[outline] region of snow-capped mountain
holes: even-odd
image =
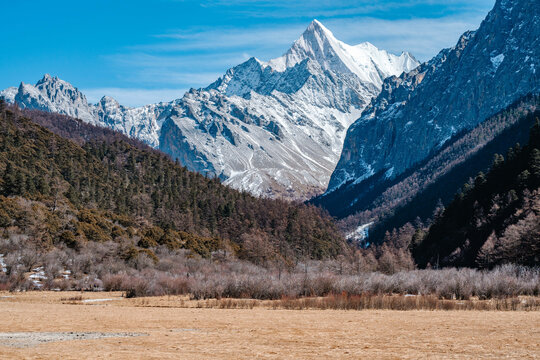
[[[154,147],[159,147],[158,134],[162,121],[159,117],[170,109],[170,104],[160,103],[137,108],[124,107],[111,97],[105,96],[96,104],[89,104],[84,94],[68,82],[46,74],[35,86],[23,83],[17,88],[13,87],[0,91],[0,97],[11,103],[17,103],[23,108],[35,109],[63,114],[77,118],[94,125],[105,126],[139,139]]]
[[[300,63],[306,59],[310,59],[316,61],[324,71],[346,74],[354,74],[363,82],[373,84],[380,87],[384,79],[390,75],[398,75],[405,71],[410,71],[420,64],[408,53],[402,53],[399,57],[378,49],[368,42],[353,46],[344,43],[336,39],[333,34],[318,21],[314,20],[303,34],[283,56],[268,62],[269,67],[282,72]]]
[[[36,109],[63,114],[78,118],[86,122],[97,124],[97,120],[84,95],[70,84],[64,81],[46,74],[35,86],[29,84],[21,83],[18,89],[13,87],[0,92],[0,97],[4,97],[9,102],[15,102],[19,103],[21,107]]]
[[[179,100],[136,108],[126,108],[109,97],[105,97],[97,104],[89,104],[83,94],[68,83],[47,75],[35,85],[22,84],[17,88],[8,88],[0,93],[9,102],[16,102],[22,107],[38,109],[74,116],[90,123],[109,127],[141,140],[171,155],[190,169],[212,176],[218,176],[227,184],[257,195],[303,199],[324,191],[340,155],[346,131],[351,123],[358,118],[365,107],[380,91],[385,78],[407,72],[419,65],[408,52],[396,57],[368,43],[351,46],[338,40],[316,19],[282,57],[266,62],[253,58],[227,71],[225,75],[205,89],[191,90]]]
[[[305,199],[324,190],[341,151],[346,130],[373,97],[379,93],[383,80],[387,77],[411,70],[419,64],[407,52],[397,57],[366,43],[356,46],[349,46],[338,40],[319,21],[314,21],[284,56],[265,63],[253,58],[231,69],[221,78],[207,88],[188,92],[165,121],[161,131],[160,148],[180,160],[194,170],[219,176],[229,185],[260,195]]]
[[[393,178],[421,161],[440,147],[456,133],[473,127],[495,113],[507,107],[522,96],[540,92],[540,2],[527,0],[497,0],[494,9],[490,12],[477,31],[465,33],[454,48],[442,50],[436,57],[409,73],[387,79],[380,94],[366,109],[358,120],[349,128],[340,160],[330,182],[328,193],[348,184],[358,184],[376,174],[386,173],[386,178]]]

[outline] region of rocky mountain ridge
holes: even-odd
[[[540,67],[540,3],[526,0],[498,0],[478,30],[465,33],[454,48],[442,50],[436,57],[409,73],[387,79],[383,85],[381,93],[366,109],[358,120],[349,128],[340,160],[331,178],[328,192],[332,192],[341,187],[359,183],[382,171],[386,171],[386,178],[393,178],[424,159],[439,148],[456,133],[473,127],[525,95],[540,92],[540,78],[537,73]]]
[[[83,94],[69,83],[47,75],[34,86],[22,84],[17,88],[8,88],[0,93],[9,102],[17,102],[21,107],[56,112],[76,117],[93,124],[106,126],[142,141],[167,153],[189,168],[209,176],[216,176],[232,187],[248,191],[256,195],[294,199],[305,199],[324,191],[341,152],[346,130],[374,96],[378,94],[385,78],[399,75],[416,67],[419,63],[408,53],[395,56],[366,43],[355,46],[348,45],[338,40],[316,19],[282,57],[266,62],[253,58],[227,71],[225,75],[206,88],[190,90],[179,100],[135,108],[124,107],[111,97],[103,97],[97,105],[89,104]]]

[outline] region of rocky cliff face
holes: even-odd
[[[35,86],[28,84],[21,83],[18,88],[12,87],[0,92],[0,97],[11,103],[16,103],[23,108],[34,109],[58,113],[78,118],[90,124],[108,127],[121,132],[131,137],[137,138],[154,147],[158,147],[158,134],[162,121],[161,117],[166,115],[171,104],[164,103],[149,105],[138,108],[130,108],[122,106],[113,98],[105,96],[96,104],[89,104],[84,94],[68,82],[46,74]]]
[[[112,97],[104,96],[94,108],[94,113],[98,120],[98,125],[109,127],[115,130],[120,131],[129,136],[143,141],[151,146],[155,147],[159,147],[159,132],[164,119],[170,111],[171,103],[164,103],[148,105],[142,107],[134,108],[125,107],[121,105]]]
[[[386,178],[392,178],[424,159],[442,145],[453,135],[461,130],[471,128],[526,94],[540,92],[540,2],[527,0],[497,0],[496,5],[476,32],[468,32],[461,37],[455,47],[441,51],[436,57],[409,73],[387,79],[382,87],[382,92],[366,109],[348,131],[341,157],[330,181],[328,192],[351,183],[359,183],[377,173],[386,172]]]
[[[265,63],[253,58],[229,71],[206,89],[191,90],[174,106],[174,110],[166,120],[161,131],[160,148],[198,171],[222,178],[226,184],[258,195],[299,199],[305,199],[324,191],[340,154],[346,130],[374,96],[378,94],[384,79],[414,69],[418,64],[410,54],[404,53],[400,56],[394,56],[367,43],[356,46],[350,46],[339,41],[320,22],[314,21],[303,34],[283,56]]]
[[[97,122],[92,110],[89,106],[85,96],[77,89],[70,84],[64,81],[46,74],[35,86],[29,84],[21,83],[16,93],[13,100],[23,107],[60,113],[78,118],[88,123],[96,124]]]
[[[36,86],[22,84],[18,89],[10,88],[1,92],[0,96],[23,107],[56,112],[80,118],[87,122],[109,127],[141,140],[171,155],[191,170],[218,177],[231,186],[259,195],[304,200],[325,190],[339,157],[347,129],[374,96],[380,92],[384,79],[414,69],[419,63],[408,53],[395,56],[368,43],[350,46],[336,39],[319,21],[314,21],[283,56],[266,63],[253,58],[227,71],[225,75],[205,89],[192,90],[176,101],[135,108],[124,107],[108,96],[95,105],[89,104],[83,94],[67,82],[46,75]]]

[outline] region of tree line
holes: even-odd
[[[50,244],[60,241],[75,247],[81,242],[91,241],[104,242],[124,238],[136,239],[136,251],[146,251],[158,245],[186,248],[204,256],[217,251],[227,252],[256,262],[279,261],[290,263],[302,258],[320,259],[335,256],[346,251],[345,241],[330,217],[315,207],[276,200],[259,198],[223,186],[218,179],[211,179],[190,171],[161,153],[111,130],[96,127],[65,116],[37,111],[26,111],[1,103],[0,108],[0,224],[4,229],[16,227],[23,233],[31,232],[27,227],[40,223],[48,231],[33,231],[37,241]],[[38,209],[32,213],[24,210],[29,206]]]

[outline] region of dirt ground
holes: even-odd
[[[0,359],[310,359],[314,358],[351,359],[533,359],[540,358],[540,312],[420,311],[391,311],[277,310],[261,307],[250,309],[221,309],[185,308],[187,302],[177,297],[138,299],[122,299],[120,293],[72,293],[36,292],[13,294],[0,292]],[[18,346],[2,339],[16,337]],[[25,339],[31,337],[40,341],[24,344]]]

